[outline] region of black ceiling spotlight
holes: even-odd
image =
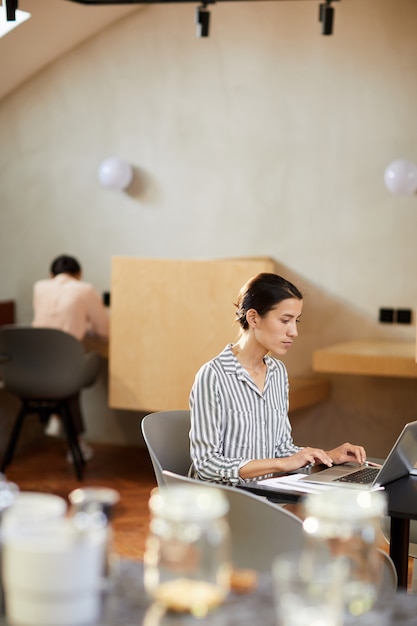
[[[3,0],[3,5],[5,5],[6,9],[6,21],[16,21],[16,11],[18,7],[18,0]]]
[[[192,3],[201,2],[201,5],[196,8],[195,15],[195,20],[197,28],[197,37],[209,37],[210,13],[207,9],[207,5],[226,0],[68,0],[70,1],[87,5],[113,5],[136,4],[172,4],[185,2]],[[334,9],[331,4],[339,0],[323,0],[319,5],[319,20],[322,24],[322,35],[333,35]],[[3,0],[4,2],[17,4],[17,0]],[[317,0],[304,0],[310,2],[314,2]],[[298,2],[300,0],[286,0]],[[243,0],[231,0],[239,2]],[[252,2],[258,0],[248,0]]]
[[[203,2],[201,6],[196,8],[195,16],[196,28],[196,35],[200,38],[209,36],[210,18],[210,13],[207,9],[208,2]]]
[[[319,4],[319,20],[322,25],[322,35],[332,35],[333,33],[334,12],[334,8],[331,6],[331,2],[336,0],[326,0],[326,2]]]

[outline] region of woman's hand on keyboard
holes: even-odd
[[[328,456],[331,458],[334,464],[340,464],[348,462],[356,462],[360,464],[364,464],[366,460],[366,454],[365,450],[362,446],[345,443],[331,450],[327,451]]]

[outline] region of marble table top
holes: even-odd
[[[251,626],[258,624],[265,626],[277,626],[277,620],[275,616],[271,579],[269,575],[261,575],[257,586],[252,592],[243,594],[231,592],[223,605],[210,613],[202,620],[186,614],[167,613],[151,602],[143,587],[143,567],[142,562],[123,560],[120,564],[113,588],[106,596],[103,605],[103,614],[98,626],[203,626]],[[400,592],[388,599],[383,599],[373,611],[360,617],[348,618],[344,626],[417,626],[417,596]]]

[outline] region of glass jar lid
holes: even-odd
[[[307,516],[315,517],[334,521],[338,520],[353,521],[379,517],[385,514],[387,505],[386,496],[383,491],[371,491],[351,489],[335,489],[337,488],[314,494],[310,494],[305,498],[304,503],[305,511]]]
[[[220,489],[210,486],[190,485],[172,485],[157,488],[152,491],[149,503],[150,510],[153,515],[174,521],[200,521],[217,518],[226,514],[229,508],[229,504],[226,496]]]

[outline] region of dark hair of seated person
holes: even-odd
[[[260,273],[248,281],[241,289],[235,304],[236,308],[236,321],[241,325],[241,331],[246,331],[249,327],[248,323],[246,319],[246,314],[249,309],[255,309],[260,317],[265,317],[269,311],[273,309],[282,301],[288,299],[295,299],[302,300],[303,296],[296,286],[279,275],[272,273]]]
[[[50,272],[53,276],[57,276],[58,274],[65,273],[74,276],[81,273],[81,266],[79,262],[73,257],[66,255],[61,255],[53,260],[50,267]]]

